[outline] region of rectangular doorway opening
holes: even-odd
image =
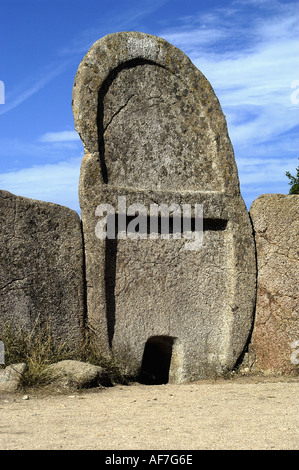
[[[147,340],[145,345],[141,369],[138,381],[143,384],[150,385],[166,384],[169,380],[169,372],[171,361],[173,345],[176,338],[165,336],[153,336]]]

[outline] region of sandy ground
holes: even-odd
[[[240,378],[231,380],[204,381],[188,384],[151,386],[136,384],[124,385],[78,393],[72,395],[38,394],[29,393],[29,399],[24,401],[23,394],[0,396],[0,450],[30,449],[69,450],[188,450],[207,449],[211,450],[250,449],[288,449],[292,450],[299,449],[299,379]]]

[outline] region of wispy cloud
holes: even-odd
[[[254,184],[258,183],[259,184],[268,182],[271,184],[275,182],[283,182],[285,186],[288,182],[285,173],[288,169],[288,168],[292,169],[298,163],[298,159],[294,158],[288,158],[281,160],[270,158],[269,157],[265,162],[264,158],[238,158],[238,165],[239,169],[242,173],[242,183],[246,185],[254,183]],[[275,187],[272,189],[275,190]]]
[[[60,162],[55,164],[37,165],[19,170],[0,174],[0,185],[1,189],[9,191],[15,194],[34,199],[43,200],[56,203],[67,206],[79,212],[78,193],[78,184],[81,161],[82,157],[77,157],[69,160]]]
[[[41,136],[39,140],[41,142],[46,142],[50,143],[55,142],[65,142],[76,141],[80,141],[80,137],[76,131],[59,131],[57,132],[49,132]]]
[[[37,70],[33,76],[25,79],[18,88],[7,92],[5,98],[5,104],[0,106],[0,115],[7,113],[35,94],[63,72],[72,64],[78,61],[78,55],[86,53],[93,43],[101,37],[111,32],[128,29],[129,25],[134,26],[140,20],[159,8],[170,0],[143,0],[142,10],[139,5],[126,9],[121,12],[115,10],[115,14],[111,13],[109,17],[101,17],[97,26],[89,28],[78,34],[78,36],[72,39],[69,44],[61,47],[56,53],[57,59],[42,70]]]
[[[265,19],[261,28],[260,19],[255,19],[243,29],[243,34],[250,30],[248,43],[233,42],[227,51],[225,44],[231,41],[234,30],[234,23],[230,24],[228,18],[224,22],[222,15],[217,18],[215,11],[213,15],[214,22],[211,28],[200,26],[188,32],[188,37],[192,38],[187,46],[192,49],[191,56],[192,60],[211,82],[220,98],[221,105],[230,113],[232,127],[237,126],[239,135],[241,130],[242,140],[244,136],[243,123],[250,138],[254,135],[259,141],[271,137],[271,133],[276,134],[279,128],[284,131],[298,124],[297,111],[290,98],[292,93],[291,84],[296,78],[299,70],[297,33],[299,32],[298,24],[294,17],[294,13],[287,10],[285,17]],[[187,38],[186,31],[178,30],[174,33],[164,34],[166,38],[183,48]],[[218,46],[218,37],[222,38],[222,51]],[[207,51],[205,47],[206,42],[212,49]],[[257,121],[258,117],[263,121],[263,127]],[[268,115],[272,117],[265,126]],[[280,121],[279,125],[275,121],[275,115]],[[247,122],[242,122],[243,118],[247,116]],[[215,37],[215,27],[219,32]],[[203,34],[205,39],[201,45]],[[278,111],[273,115],[274,108]],[[198,46],[193,50],[193,44]],[[253,129],[249,129],[252,123]],[[250,44],[249,50],[246,48]]]
[[[206,76],[214,88],[227,119],[229,132],[235,151],[241,185],[247,203],[262,192],[288,192],[288,187],[284,171],[294,169],[297,164],[299,138],[295,131],[299,126],[298,105],[292,103],[291,96],[293,92],[292,83],[299,78],[299,53],[298,43],[299,27],[297,19],[298,4],[294,2],[283,3],[277,0],[236,0],[229,3],[228,7],[217,8],[205,14],[181,19],[181,25],[175,28],[162,31],[161,35],[188,54],[193,62]]]
[[[253,201],[262,194],[269,193],[275,193],[288,194],[290,188],[289,185],[289,181],[285,173],[289,170],[292,174],[296,174],[295,170],[298,165],[298,158],[285,158],[281,159],[269,158],[262,158],[258,159],[252,158],[237,158],[237,162],[240,175],[241,192],[248,208],[249,209]]]
[[[30,79],[28,78],[15,89],[6,91],[5,104],[0,106],[0,115],[4,114],[10,111],[18,106],[26,100],[35,94],[63,72],[65,71],[72,61],[71,59],[62,62],[60,61],[54,63],[42,70],[38,70]]]

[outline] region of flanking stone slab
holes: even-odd
[[[80,344],[83,332],[85,311],[84,300],[83,248],[80,218],[77,213],[69,208],[46,202],[34,200],[14,195],[6,191],[0,191],[0,239],[1,247],[0,266],[0,338],[8,322],[13,332],[19,334],[21,330],[33,334],[38,334],[41,329],[50,328],[54,341],[58,343],[65,343],[71,348],[77,348]]]
[[[95,332],[101,352],[116,357],[124,374],[136,376],[140,374],[164,382],[181,382],[220,374],[233,368],[244,348],[251,328],[256,292],[256,268],[254,242],[249,216],[240,193],[237,169],[225,119],[218,100],[209,82],[184,53],[161,38],[137,32],[123,32],[108,35],[95,43],[83,59],[76,74],[73,91],[73,109],[75,125],[84,145],[85,153],[81,168],[79,194],[85,246],[88,325]],[[131,218],[141,214],[148,221],[151,205],[169,207],[203,207],[203,246],[195,251],[186,249],[186,239],[171,234],[167,241],[157,228],[155,240],[149,236],[148,227],[135,236],[137,223]],[[118,223],[118,236],[100,239],[99,228],[103,226],[103,203],[113,207]],[[120,221],[125,224],[125,235],[119,231]],[[130,236],[129,224],[133,224],[133,236]]]
[[[298,374],[299,368],[299,230],[299,195],[266,194],[257,198],[252,204],[250,211],[255,233],[258,268],[256,315],[250,348],[250,363],[254,363],[254,370],[266,373]]]

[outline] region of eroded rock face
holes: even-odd
[[[81,168],[79,193],[85,246],[88,323],[97,336],[101,351],[115,355],[125,374],[138,376],[145,363],[150,363],[150,374],[155,376],[155,367],[150,358],[143,358],[146,344],[157,364],[164,364],[166,381],[178,382],[218,374],[233,367],[244,347],[251,327],[255,296],[256,268],[252,229],[246,208],[240,194],[237,170],[224,116],[210,83],[182,52],[162,39],[142,33],[113,33],[95,43],[81,62],[75,80],[73,92],[73,109],[76,128],[86,149]],[[155,240],[150,238],[147,226],[136,238],[128,236],[132,216],[142,213],[148,221],[151,205],[172,207],[203,205],[203,246],[195,251],[187,250],[185,237],[165,239],[157,228]],[[104,213],[96,208],[106,203],[114,208],[117,216],[124,216],[127,234],[111,239],[100,239],[98,227]]]
[[[36,335],[46,328],[50,328],[55,341],[65,343],[72,348],[78,347],[82,338],[84,315],[84,286],[83,263],[83,248],[80,218],[76,212],[68,208],[54,204],[16,196],[6,191],[0,191],[0,229],[1,251],[0,288],[0,335],[9,323],[12,330],[17,336],[21,330]]]
[[[254,369],[269,373],[298,373],[299,327],[299,290],[298,286],[299,272],[299,195],[264,194],[255,200],[250,209],[250,213],[254,227],[257,253],[258,269],[257,301],[255,321],[250,350],[251,362],[254,362]]]

